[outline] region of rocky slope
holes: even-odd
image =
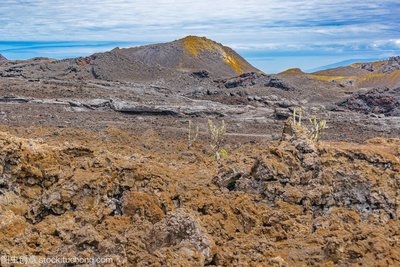
[[[122,49],[116,49],[111,52],[125,56],[131,59],[145,63],[146,65],[154,67],[159,66],[171,69],[176,69],[188,72],[194,72],[203,70],[207,71],[210,75],[216,78],[221,77],[229,77],[248,72],[261,72],[252,66],[244,59],[232,49],[204,37],[188,36],[182,39],[168,43],[143,46],[134,48]]]
[[[250,64],[232,49],[204,37],[189,36],[182,39],[167,43],[150,45],[123,49],[116,48],[108,52],[98,53],[82,58],[60,60],[54,60],[43,58],[38,58],[29,62],[16,62],[0,73],[4,77],[22,77],[34,79],[43,78],[80,79],[96,79],[116,81],[153,81],[161,79],[172,80],[180,80],[182,75],[187,76],[193,73],[198,77],[197,73],[207,73],[205,78],[225,78],[242,74],[248,72],[261,72]]]
[[[5,60],[0,63],[0,254],[11,256],[110,258],[113,263],[104,266],[394,266],[400,265],[399,250],[400,158],[399,86],[395,87],[398,70],[374,63],[372,68],[353,65],[346,68],[347,74],[338,69],[309,74],[295,68],[272,76],[262,73],[248,65],[230,49],[208,39],[190,36],[170,43],[125,49],[119,49],[82,58],[59,60],[40,58],[24,61]],[[225,122],[228,129],[221,146],[227,151],[224,158],[217,161],[213,156],[208,128],[208,119]],[[328,120],[319,143],[311,142],[309,132],[314,118]],[[302,127],[293,124],[291,116],[302,108]],[[188,130],[193,132],[198,128],[198,140],[188,140]],[[391,59],[390,67],[395,68],[397,60]],[[373,82],[362,83],[373,76]],[[2,261],[1,266],[13,266]]]
[[[147,134],[148,143],[154,147],[147,151],[136,137],[115,128],[110,128],[102,133],[75,131],[66,129],[57,135],[41,131],[46,140],[19,138],[4,132],[0,134],[1,155],[0,234],[0,250],[8,255],[34,255],[38,257],[109,257],[114,262],[108,266],[178,265],[183,266],[221,266],[244,265],[248,266],[341,265],[379,265],[394,266],[400,264],[399,223],[400,140],[373,139],[364,144],[336,143],[325,142],[318,144],[312,142],[304,130],[293,125],[291,119],[286,123],[281,142],[265,142],[261,145],[249,144],[233,149],[228,159],[217,162],[201,151],[208,148],[206,143],[198,142],[188,151],[184,139],[164,139],[161,135]],[[73,134],[74,140],[64,138]],[[31,131],[30,135],[40,134]]]
[[[339,106],[347,108],[350,110],[367,113],[368,114],[382,114],[386,116],[393,116],[400,117],[400,87],[394,89],[384,88],[376,89],[378,88],[371,89],[366,92],[360,92],[340,103],[339,102]]]
[[[356,84],[357,87],[364,87],[368,88],[375,87],[385,87],[394,88],[400,86],[400,59],[399,55],[394,57],[391,57],[387,60],[372,62],[356,63],[348,66],[325,70],[314,73],[318,78],[327,80],[330,79],[351,81]]]

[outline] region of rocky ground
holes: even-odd
[[[380,64],[360,65],[313,74],[306,74],[296,69],[273,75],[264,74],[243,63],[234,52],[214,42],[191,37],[162,46],[150,46],[139,49],[117,50],[84,58],[58,61],[44,58],[22,61],[0,60],[0,248],[2,255],[33,255],[43,257],[112,257],[113,263],[108,266],[394,266],[400,265],[399,222],[400,150],[399,91],[397,83],[397,57]],[[207,125],[208,118],[217,123],[225,120],[227,132],[221,145],[227,152],[221,160],[215,160]],[[312,141],[308,130],[314,117],[328,121],[320,142]],[[380,81],[386,76],[392,86],[375,87],[376,80],[367,82],[365,74],[375,73]],[[202,68],[217,58],[230,66],[217,72],[219,61],[209,70]],[[293,125],[293,111],[302,108],[302,126]],[[188,140],[189,122],[200,130],[196,140]],[[182,54],[189,49],[182,62],[167,60],[172,51]],[[145,55],[161,49],[161,58]],[[238,73],[238,67],[250,68],[250,72]]]
[[[325,141],[316,145],[289,121],[282,141],[227,142],[228,157],[217,162],[211,155],[208,141],[203,136],[188,149],[185,137],[165,138],[162,132],[147,130],[138,136],[111,126],[103,131],[94,132],[67,128],[3,128],[1,136],[1,226],[0,237],[3,254],[14,255],[101,257],[112,257],[114,266],[266,266],[333,265],[394,266],[399,263],[399,172],[400,140],[376,138],[362,144]]]

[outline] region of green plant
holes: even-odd
[[[316,118],[316,116],[315,115],[313,119],[309,119],[312,125],[312,128],[310,136],[311,138],[314,142],[318,142],[322,134],[322,132],[326,127],[326,120],[319,120],[319,122]]]
[[[208,123],[208,128],[211,140],[211,145],[210,143],[213,153],[214,153],[217,160],[221,159],[222,156],[227,156],[227,152],[226,150],[221,148],[222,144],[224,140],[224,137],[226,133],[226,126],[224,120],[222,120],[219,126],[215,125],[209,118]]]
[[[302,123],[302,108],[294,108],[293,111],[293,123],[295,126],[303,129],[310,132],[310,139],[314,142],[318,142],[321,136],[323,131],[326,127],[327,120],[317,120],[316,116],[313,117],[313,119],[309,118],[311,125],[311,129],[308,129],[300,123]]]
[[[294,125],[299,127],[301,126],[302,116],[302,108],[294,108],[293,111],[293,121]],[[297,112],[298,110],[298,114]]]
[[[199,132],[199,128],[196,124],[196,126],[194,126],[192,121],[190,120],[189,119],[188,132],[188,147],[191,147],[196,140],[197,140]]]
[[[220,158],[223,159],[228,158],[229,154],[227,150],[223,148],[222,148],[220,149],[219,149],[218,153]]]

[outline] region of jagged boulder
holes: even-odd
[[[202,228],[194,217],[181,210],[177,210],[167,214],[161,221],[155,224],[148,235],[147,240],[148,248],[150,252],[155,253],[163,249],[173,248],[173,249],[179,258],[193,258],[193,255],[197,255],[202,258],[201,263],[209,263],[213,258],[215,251],[213,239],[207,235],[206,230]]]
[[[213,183],[220,187],[233,191],[239,191],[259,194],[271,205],[275,205],[281,201],[301,206],[303,210],[312,212],[316,215],[324,214],[337,207],[344,207],[358,212],[363,219],[372,215],[377,216],[383,221],[399,217],[399,211],[397,205],[397,189],[390,186],[399,168],[398,158],[389,157],[378,149],[374,150],[357,148],[352,147],[345,151],[332,148],[322,148],[310,139],[310,135],[306,128],[293,124],[293,119],[289,117],[284,127],[280,143],[276,146],[265,147],[265,153],[256,158],[249,171],[243,171],[239,169],[227,168],[221,169],[220,173],[213,179]],[[369,174],[371,167],[381,174],[373,176]],[[342,162],[347,162],[346,168]],[[375,180],[379,178],[379,183]]]
[[[278,147],[271,149],[272,154],[257,159],[251,169],[250,173],[233,173],[233,177],[229,174],[224,173],[214,179],[214,183],[220,185],[227,184],[231,190],[235,190],[262,194],[269,200],[273,202],[282,197],[286,185],[296,186],[301,185],[307,185],[311,179],[318,177],[319,173],[319,162],[320,164],[319,152],[316,146],[309,137],[309,133],[305,128],[295,125],[291,117],[286,122],[283,131],[280,143]]]

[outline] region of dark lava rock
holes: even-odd
[[[271,87],[281,89],[286,91],[293,90],[293,87],[289,85],[280,79],[275,77],[271,77],[269,81],[264,84],[264,86],[269,87]]]
[[[291,116],[292,114],[289,109],[285,108],[276,108],[275,111],[275,118],[279,120],[285,120]]]
[[[220,84],[220,86],[230,89],[231,88],[236,88],[240,87],[243,88],[258,85],[266,87],[271,87],[283,90],[288,91],[294,88],[281,79],[273,75],[267,75],[254,72],[248,72],[250,73],[245,73],[235,77],[227,79],[216,80],[216,82]]]
[[[216,82],[220,83],[226,88],[248,87],[251,86],[256,85],[258,80],[263,77],[264,77],[264,75],[253,72],[249,72],[251,73],[245,73],[236,77],[235,77],[228,79],[224,79],[216,81]]]
[[[381,88],[375,88],[366,92],[353,94],[353,96],[338,104],[338,106],[347,108],[347,109],[368,114],[371,113],[379,114],[383,114],[387,116],[399,116],[400,112],[400,88],[395,89]]]
[[[202,71],[197,71],[192,73],[191,76],[193,77],[200,78],[204,79],[202,78],[209,78],[210,75],[208,71],[206,70],[200,70]]]
[[[364,219],[373,214],[382,218],[397,218],[398,212],[395,195],[396,189],[385,189],[384,183],[377,183],[361,173],[353,171],[356,169],[368,172],[369,167],[374,166],[382,171],[394,175],[398,170],[392,161],[384,159],[378,154],[367,151],[355,151],[351,148],[347,151],[333,149],[329,151],[318,148],[318,144],[310,140],[308,129],[294,124],[291,118],[286,121],[280,142],[278,146],[269,148],[268,152],[259,156],[254,162],[249,172],[238,169],[222,169],[217,176],[213,178],[213,183],[219,187],[224,187],[230,191],[238,191],[259,194],[271,205],[275,205],[281,201],[301,206],[304,211],[311,211],[316,216],[327,214],[334,208],[343,207],[356,211]],[[353,164],[352,168],[347,169],[342,167],[341,159],[344,155]],[[328,172],[328,166],[338,165],[334,170]]]
[[[27,98],[22,97],[8,96],[2,96],[4,97],[0,97],[0,103],[25,103],[29,102],[29,99]]]

